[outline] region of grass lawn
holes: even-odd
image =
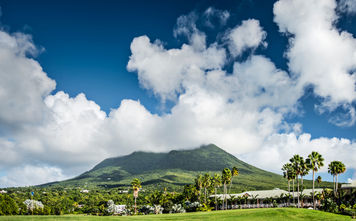
[[[318,220],[322,221],[331,220],[335,221],[340,220],[351,220],[351,217],[318,211],[304,209],[286,208],[271,208],[267,209],[254,209],[234,210],[224,211],[202,212],[179,214],[168,214],[158,215],[136,216],[125,217],[109,216],[103,217],[80,215],[49,216],[14,216],[0,217],[0,221],[5,220],[13,221],[22,220],[38,220],[42,221],[51,220],[123,220],[131,221],[138,220],[205,220],[220,220],[263,221],[276,221],[313,220]]]

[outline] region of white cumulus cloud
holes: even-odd
[[[227,38],[230,40],[229,45],[229,49],[232,55],[236,57],[237,56],[241,55],[245,50],[250,48],[255,50],[258,46],[262,45],[265,47],[267,46],[267,42],[264,41],[266,37],[267,33],[264,31],[260,25],[259,21],[255,19],[251,19],[243,21],[241,25],[237,26],[229,32]]]
[[[289,124],[284,117],[299,112],[299,99],[304,95],[304,86],[312,84],[316,94],[324,99],[323,106],[319,107],[320,112],[344,107],[346,114],[331,119],[336,124],[354,124],[355,114],[352,104],[355,98],[355,74],[349,73],[354,67],[354,39],[350,34],[337,30],[333,25],[337,18],[335,14],[336,3],[330,0],[320,1],[297,1],[280,0],[274,6],[275,20],[283,33],[288,33],[290,44],[286,54],[289,61],[289,72],[279,69],[268,57],[256,54],[254,49],[265,44],[266,33],[255,19],[246,20],[231,30],[222,34],[229,37],[207,44],[206,36],[196,25],[198,14],[193,13],[179,17],[175,33],[187,37],[188,43],[183,43],[180,47],[166,49],[159,39],[153,40],[146,36],[139,36],[133,39],[127,69],[136,74],[142,87],[153,92],[163,102],[169,99],[174,103],[169,112],[158,115],[152,113],[138,101],[127,99],[122,100],[120,106],[112,109],[108,115],[93,101],[87,99],[84,93],[71,98],[64,90],[54,93],[55,81],[49,78],[35,59],[28,55],[35,53],[36,49],[29,36],[21,34],[9,34],[0,30],[0,174],[6,173],[0,179],[0,186],[30,185],[53,181],[76,175],[90,168],[105,158],[130,153],[135,150],[160,151],[198,146],[202,144],[214,143],[231,153],[268,170],[279,171],[281,165],[295,153],[308,154],[312,149],[320,152],[328,162],[335,159],[344,161],[348,168],[354,168],[355,142],[341,138],[314,138],[303,132],[301,123]],[[234,61],[246,49],[252,49],[251,54],[244,60]],[[233,68],[230,72],[226,70],[226,65],[231,59]]]
[[[348,121],[351,116],[351,122],[355,122],[354,108],[352,104],[356,99],[356,92],[355,88],[356,80],[356,75],[354,71],[356,67],[356,41],[351,34],[346,31],[341,31],[335,27],[338,17],[335,10],[337,6],[336,1],[332,0],[325,0],[321,1],[315,0],[308,1],[298,0],[279,0],[274,6],[275,21],[278,25],[281,32],[291,34],[289,48],[286,55],[289,60],[288,64],[291,72],[298,78],[299,83],[303,86],[313,85],[314,93],[324,99],[320,108],[326,111],[333,111],[338,107],[343,107],[349,115],[345,117]],[[335,122],[339,125],[346,124],[339,121],[340,117]]]

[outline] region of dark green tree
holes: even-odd
[[[222,172],[222,181],[224,190],[223,193],[224,191],[223,202],[223,209],[227,209],[227,186],[231,181],[232,174],[230,169],[229,168],[225,168]],[[226,203],[226,207],[225,205]]]
[[[315,174],[323,165],[324,167],[324,160],[322,156],[317,152],[313,151],[308,157],[306,160],[306,163],[310,169],[311,169],[313,173],[312,177],[313,181],[312,192],[313,202],[313,206],[314,210],[316,209],[315,196],[314,187],[315,189]]]

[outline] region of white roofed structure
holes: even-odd
[[[282,195],[286,195],[290,193],[288,191],[277,188],[274,189],[270,190],[265,190],[247,191],[242,193],[236,194],[226,194],[226,199],[230,199],[230,196],[235,198],[240,197],[246,197],[247,195],[247,199],[261,199],[274,198],[278,198],[282,196]],[[304,190],[303,190],[302,194],[306,196],[311,196],[312,192],[312,189],[306,189]],[[315,193],[315,194],[320,193],[324,190],[322,189],[317,188],[319,189],[314,189]],[[224,194],[217,194],[216,196],[220,199],[224,199]],[[296,190],[294,194],[295,199],[298,195],[298,193]],[[215,197],[215,195],[211,195],[210,197]],[[291,190],[290,194],[293,195],[293,193]]]
[[[352,189],[356,188],[356,180],[354,181],[350,182],[352,183],[343,184],[341,185],[341,189]]]

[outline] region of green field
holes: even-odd
[[[273,220],[274,221],[282,221],[286,220],[290,221],[299,220],[320,220],[324,221],[331,220],[335,221],[342,220],[351,220],[351,217],[324,212],[304,209],[280,208],[272,208],[268,209],[256,209],[236,210],[205,212],[200,212],[180,214],[147,215],[145,216],[116,217],[112,216],[103,217],[79,215],[59,216],[16,216],[0,217],[0,220],[7,220],[11,221],[24,220],[39,220],[43,221],[50,220],[121,220],[126,220],[130,221],[139,220],[220,220],[263,221]]]

